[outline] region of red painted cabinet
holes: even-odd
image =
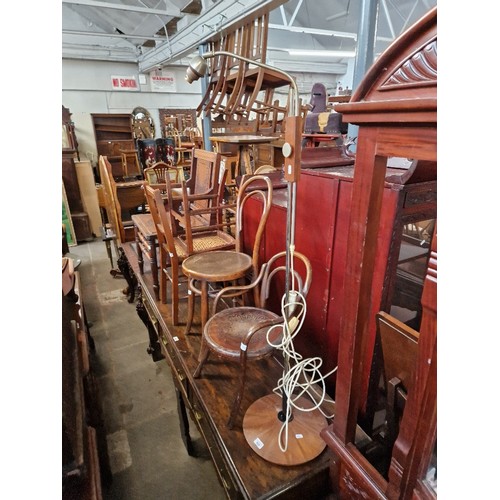
[[[322,373],[327,373],[336,366],[338,357],[338,346],[345,300],[344,280],[347,256],[347,235],[349,230],[354,166],[340,166],[306,170],[302,170],[300,179],[297,185],[297,199],[295,229],[295,248],[310,259],[313,271],[312,285],[307,298],[307,314],[302,330],[297,336],[294,343],[297,351],[305,357],[320,356],[323,361]],[[412,184],[407,171],[388,168],[384,192],[382,204],[382,220],[377,239],[377,251],[372,288],[365,291],[370,297],[374,317],[375,313],[382,309],[390,310],[396,274],[397,257],[399,253],[400,233],[407,220],[435,217],[436,185],[422,179]],[[265,262],[274,254],[285,249],[286,239],[287,188],[273,190],[273,204],[263,240],[262,258]],[[363,378],[364,382],[363,393],[367,391],[370,377],[371,355],[375,341],[375,320],[370,324],[368,337],[366,371]],[[335,376],[331,376],[327,382],[328,391],[334,395]],[[247,212],[245,222],[257,209],[256,205]],[[273,308],[278,309],[280,300],[277,296]],[[424,197],[413,194],[424,192]]]

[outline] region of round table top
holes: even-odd
[[[201,253],[192,255],[183,261],[182,268],[184,274],[191,278],[212,282],[221,281],[228,281],[242,277],[249,270],[252,265],[252,260],[250,256],[244,253],[228,250],[221,250]]]
[[[271,142],[279,138],[272,136],[264,136],[244,134],[242,135],[235,135],[215,136],[211,136],[209,139],[214,142],[221,142],[228,143],[243,144],[262,143]]]

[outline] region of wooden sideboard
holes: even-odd
[[[200,343],[199,325],[193,325],[193,333],[185,337],[183,323],[177,327],[172,326],[170,304],[161,304],[155,297],[151,273],[146,264],[143,275],[139,272],[138,259],[134,242],[122,245],[131,270],[136,275],[138,282],[138,292],[137,312],[147,327],[150,339],[149,352],[155,361],[165,357],[170,367],[178,396],[178,406],[182,436],[189,454],[194,452],[189,432],[190,422],[195,422],[208,447],[219,478],[228,498],[263,499],[278,498],[283,499],[308,498],[327,499],[331,491],[329,473],[331,462],[331,452],[326,449],[314,460],[300,466],[286,467],[269,463],[252,451],[245,439],[241,426],[244,413],[251,404],[261,397],[270,394],[282,372],[279,364],[275,358],[266,359],[247,367],[248,384],[242,403],[240,416],[236,420],[234,428],[230,431],[226,425],[237,379],[238,364],[212,360],[206,364],[203,377],[195,380],[192,375],[196,369]],[[180,318],[185,317],[187,301],[180,300]]]

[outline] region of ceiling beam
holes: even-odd
[[[62,3],[92,7],[112,9],[124,11],[144,13],[146,14],[179,17],[181,17],[181,13],[180,9],[171,4],[164,9],[154,9],[146,7],[134,6],[122,4],[112,3],[94,0],[62,0]]]
[[[150,71],[160,64],[173,62],[194,52],[200,45],[221,37],[228,32],[233,31],[243,24],[276,8],[283,4],[287,0],[220,0],[199,16],[192,22],[173,36],[168,41],[149,51],[139,58],[139,72],[146,72]]]

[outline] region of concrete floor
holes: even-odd
[[[100,239],[70,247],[70,253],[82,260],[78,270],[81,276],[83,300],[88,320],[91,324],[90,332],[95,342],[94,371],[98,379],[100,394],[102,402],[112,479],[111,485],[103,491],[105,500],[209,499],[214,500],[226,498],[203,440],[198,434],[194,423],[190,426],[197,457],[190,457],[187,453],[181,438],[174,387],[169,368],[165,359],[155,363],[147,352],[148,338],[146,328],[137,315],[134,303],[129,303],[122,291],[127,285],[124,279],[110,275],[111,264],[107,255],[105,245]],[[117,256],[113,253],[115,266]]]

